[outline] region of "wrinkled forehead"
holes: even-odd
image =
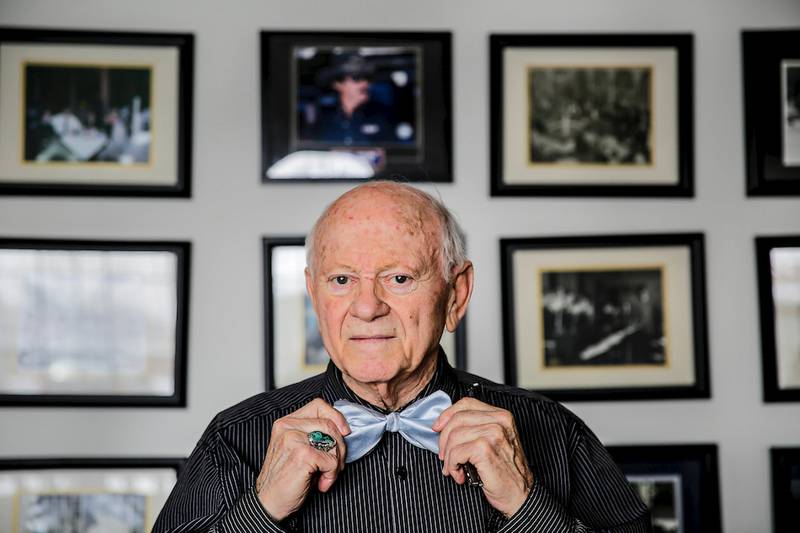
[[[333,205],[324,219],[316,252],[318,261],[322,264],[329,262],[344,262],[358,260],[363,263],[374,257],[375,261],[398,262],[405,258],[421,263],[432,263],[437,260],[441,241],[441,229],[439,219],[417,200],[377,194],[365,194],[342,198]],[[419,267],[427,266],[419,263]]]

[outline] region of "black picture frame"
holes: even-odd
[[[741,35],[744,105],[746,171],[746,196],[775,196],[800,195],[800,110],[800,80],[800,28],[790,29],[760,30],[743,30]],[[790,71],[794,81],[795,118],[791,119],[787,116],[789,105],[788,76]],[[794,149],[788,150],[790,137],[795,141],[790,143]]]
[[[185,459],[174,457],[51,457],[43,458],[14,457],[0,459],[0,477],[13,476],[18,472],[28,479],[40,476],[37,491],[44,490],[39,497],[58,497],[57,506],[63,505],[70,498],[86,498],[101,496],[119,495],[128,498],[135,495],[146,499],[140,518],[144,521],[144,530],[149,531],[169,494],[164,484],[173,476],[176,482],[185,467]],[[16,498],[17,505],[22,506],[23,497],[37,497],[37,493],[24,488],[24,478],[19,476],[16,484],[18,492],[10,498]],[[23,509],[19,509],[13,516],[4,514],[0,529],[11,531],[20,524],[13,522],[22,520]],[[97,482],[97,478],[103,470],[109,470],[109,475],[113,476],[114,486],[127,486],[122,491]],[[58,490],[47,489],[52,483],[51,476],[55,470],[59,478]],[[150,482],[144,485],[135,483],[149,477]],[[91,502],[86,502],[87,507],[92,508]]]
[[[72,69],[71,80],[78,79],[78,68],[87,71],[93,67],[101,71],[93,83],[105,80],[107,91],[98,89],[98,109],[68,110],[76,121],[82,113],[96,125],[80,124],[82,131],[73,137],[102,137],[106,142],[79,140],[67,142],[45,118],[49,116],[49,110],[41,109],[41,118],[35,120],[25,101],[27,93],[21,88],[15,96],[6,90],[7,96],[0,98],[0,114],[9,109],[10,121],[17,122],[16,113],[21,117],[19,130],[8,128],[0,138],[0,195],[55,196],[105,196],[190,198],[191,194],[194,36],[189,33],[107,32],[11,27],[0,27],[0,53],[14,59],[19,65],[9,64],[0,77],[0,87],[18,85],[12,77],[25,70],[26,74],[19,74],[20,80],[35,79],[27,70],[28,63],[49,70],[52,77],[58,69]],[[139,110],[136,103],[118,110],[110,108],[112,76],[107,72],[127,68],[147,69],[148,99],[153,100],[152,106]],[[47,128],[50,144],[62,146],[53,155],[55,162],[29,159],[27,141]],[[131,155],[118,154],[119,162],[97,160],[105,149],[131,151],[135,140],[146,144],[146,161],[126,160]],[[69,107],[76,107],[58,93],[44,91],[41,100]],[[37,52],[14,55],[14,47],[26,47]],[[116,146],[122,131],[127,137],[122,145]],[[109,121],[120,121],[121,129],[105,123]],[[79,154],[79,160],[58,161]],[[42,82],[42,88],[52,87],[53,83]],[[157,101],[163,95],[169,101]]]
[[[704,262],[704,237],[702,233],[607,235],[500,239],[505,383],[535,390],[557,401],[592,401],[647,400],[710,397]],[[570,309],[561,314],[562,326],[568,318],[575,326],[573,333],[556,328],[557,310],[566,301]],[[520,294],[531,295],[529,300],[520,300]]]
[[[165,374],[168,393],[145,393],[143,383],[147,376],[126,383],[124,373],[110,374],[115,380],[93,378],[84,372],[86,383],[81,384],[80,365],[73,363],[72,377],[67,388],[42,378],[38,389],[21,391],[16,387],[0,389],[0,407],[185,407],[187,402],[188,335],[191,243],[186,241],[136,241],[0,238],[0,261],[5,251],[19,254],[29,252],[87,253],[95,259],[83,258],[83,266],[78,267],[70,274],[80,281],[78,271],[91,261],[96,265],[102,261],[105,271],[101,277],[103,281],[121,282],[129,297],[137,288],[150,289],[136,279],[137,274],[124,271],[118,266],[125,258],[129,260],[139,255],[138,259],[149,262],[156,269],[155,254],[161,254],[159,267],[164,267],[165,274],[170,275],[174,258],[174,289],[159,295],[174,299],[175,310],[162,310],[167,317],[174,316],[174,325],[168,325],[167,339],[173,336],[168,355],[169,374]],[[12,306],[3,301],[4,290],[14,286],[13,282],[4,284],[0,278],[0,305],[6,307],[5,317],[11,316]],[[51,264],[51,270],[58,273],[60,259],[42,255],[39,265]],[[33,282],[32,294],[41,297],[48,282],[42,274],[38,290]],[[159,369],[152,354],[147,354],[143,372],[154,367]],[[81,293],[79,297],[95,294],[108,294],[104,289],[95,287]],[[127,318],[138,318],[142,322],[148,319],[140,314],[141,307]],[[103,389],[109,382],[122,391],[116,394],[112,388]],[[118,359],[115,364],[108,363],[108,372],[122,363]],[[94,309],[97,314],[112,315],[111,311]],[[54,363],[61,364],[56,357],[48,367],[51,375]],[[70,318],[69,313],[56,310],[59,316]],[[4,357],[19,357],[4,350]],[[10,373],[4,378],[14,383]],[[36,257],[32,255],[29,260],[36,263]],[[110,252],[108,256],[96,252]],[[83,340],[92,335],[81,335]],[[92,381],[101,389],[93,388]],[[58,282],[70,281],[68,277]],[[25,287],[17,287],[21,292]],[[18,315],[23,311],[16,309]]]
[[[800,474],[800,447],[772,447],[770,453],[772,491],[773,533],[794,533],[800,520]]]
[[[662,197],[692,197],[694,193],[693,35],[688,33],[654,34],[493,34],[489,36],[490,106],[490,196]],[[548,79],[557,82],[555,68],[590,69],[609,71],[613,68],[648,71],[646,85],[658,83],[658,79],[675,76],[672,82],[658,87],[666,90],[649,92],[647,109],[641,112],[642,120],[648,119],[647,134],[646,150],[634,149],[636,143],[618,143],[622,147],[629,145],[626,156],[620,151],[614,156],[600,151],[599,135],[593,136],[597,144],[590,159],[582,164],[579,147],[592,145],[581,140],[588,135],[574,135],[564,147],[563,161],[534,161],[535,147],[530,136],[527,143],[521,135],[530,135],[535,124],[531,99],[534,65],[553,70]],[[631,161],[614,165],[608,173],[609,160],[633,158],[632,153],[645,155],[646,163]],[[580,54],[581,49],[589,49],[596,54],[609,50],[606,56],[589,60],[590,54]],[[508,52],[523,54],[508,59],[517,69],[505,68]],[[510,78],[524,85],[522,90],[505,82]],[[656,78],[651,71],[665,70]],[[520,107],[528,107],[528,115],[523,114]],[[594,116],[602,118],[603,114],[598,109]],[[621,119],[613,119],[609,123],[621,123]],[[653,127],[653,116],[660,121]],[[628,141],[636,137],[629,133]],[[666,96],[674,93],[674,100]],[[592,159],[605,162],[591,163]]]
[[[781,321],[774,296],[777,290],[776,281],[780,281],[780,286],[790,290],[793,283],[800,283],[800,270],[781,266],[780,276],[772,253],[783,252],[787,258],[795,257],[800,265],[800,235],[755,237],[761,337],[763,396],[765,402],[800,402],[800,369],[796,369],[790,376],[790,363],[800,351],[800,345],[793,347],[785,347],[790,340],[781,340],[789,329],[795,328],[795,322],[790,314]],[[795,309],[790,308],[791,302],[787,300],[785,313],[800,313],[800,305],[795,305]],[[779,332],[779,322],[783,333]],[[791,278],[793,273],[798,279]],[[784,347],[779,351],[779,345]]]
[[[261,80],[262,160],[261,179],[262,183],[337,181],[364,181],[368,179],[402,176],[409,181],[430,182],[453,182],[452,159],[452,97],[451,34],[447,32],[407,32],[261,31]],[[353,118],[346,122],[358,131],[355,135],[348,133],[338,140],[339,131],[328,130],[324,123],[342,125],[346,123],[332,115],[339,106],[330,103],[338,97],[330,95],[334,74],[348,68],[347,55],[358,58],[351,67],[360,62],[367,65],[373,77],[366,106],[378,100],[375,87],[397,91],[401,81],[403,90],[381,108],[375,108],[368,117],[365,106],[357,107],[365,117],[363,123]],[[314,165],[331,171],[325,174],[311,175],[309,154],[329,158],[334,155],[348,159]],[[407,52],[407,65],[390,74],[385,72]],[[380,48],[394,57],[379,63]],[[317,59],[320,63],[313,80],[311,74]],[[300,165],[289,170],[284,165],[289,161]],[[314,98],[330,104],[326,106],[313,103]],[[395,113],[412,118],[395,118]],[[381,94],[395,94],[384,89]],[[306,121],[315,126],[305,128]],[[305,157],[297,158],[305,150]]]
[[[276,320],[278,304],[273,288],[276,275],[273,266],[273,256],[276,249],[283,247],[305,247],[305,236],[264,236],[262,241],[263,289],[264,312],[263,317],[265,376],[265,386],[268,391],[290,383],[279,383],[280,380],[276,380],[276,355],[279,350],[276,344],[277,333]],[[455,363],[456,368],[466,370],[467,358],[466,317],[460,323],[453,335],[454,354],[449,354],[449,359]]]
[[[676,503],[676,507],[680,508],[683,514],[679,530],[688,533],[721,533],[722,529],[717,444],[680,444],[678,445],[656,445],[606,446],[612,457],[628,478],[675,480],[680,487],[680,503]],[[667,531],[667,529],[658,529],[654,527],[654,531]],[[658,517],[654,515],[654,526]]]

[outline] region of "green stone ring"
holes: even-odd
[[[329,435],[320,431],[313,431],[308,434],[308,440],[310,445],[315,448],[324,452],[328,452],[336,446],[336,441]]]

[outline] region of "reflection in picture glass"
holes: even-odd
[[[624,270],[547,271],[541,272],[543,330],[545,361],[547,367],[597,365],[664,365],[666,361],[664,323],[662,269],[655,267]]]
[[[770,262],[772,273],[772,295],[775,308],[775,331],[778,366],[778,383],[780,388],[800,388],[800,326],[800,268],[800,248],[780,247],[770,250]]]
[[[528,69],[530,109],[530,164],[570,163],[587,164],[626,164],[647,165],[653,162],[651,142],[651,101],[652,67],[550,67],[536,66]]]
[[[25,117],[24,122],[24,161],[30,163],[67,162],[112,162],[120,164],[146,163],[150,162],[151,128],[151,89],[152,73],[149,67],[105,67],[39,64],[26,64],[24,74]]]
[[[681,480],[679,476],[651,476],[627,475],[628,480],[637,492],[650,511],[652,520],[654,533],[683,533],[682,525],[683,521],[681,503]]]
[[[783,96],[782,100],[783,114],[783,165],[788,166],[800,166],[800,60],[783,60],[782,65],[782,82]]]
[[[177,299],[176,287],[177,255],[167,251],[0,249],[0,360],[15,371],[0,377],[1,389],[18,393],[38,391],[46,385],[50,393],[79,391],[89,378],[98,392],[145,392],[167,396],[174,394],[174,381]]]
[[[143,494],[125,494],[107,493],[95,494],[85,493],[79,494],[59,493],[57,494],[25,494],[20,497],[20,511],[18,529],[19,533],[145,533],[145,518],[147,499]]]

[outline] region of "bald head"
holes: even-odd
[[[390,181],[372,181],[360,185],[346,192],[327,207],[314,225],[306,241],[307,265],[313,273],[321,255],[325,253],[325,235],[334,225],[356,223],[356,218],[391,217],[402,225],[398,230],[420,239],[428,240],[430,253],[437,255],[440,260],[442,277],[447,281],[451,280],[453,270],[466,262],[463,234],[450,211],[438,200],[427,193],[406,184]]]

